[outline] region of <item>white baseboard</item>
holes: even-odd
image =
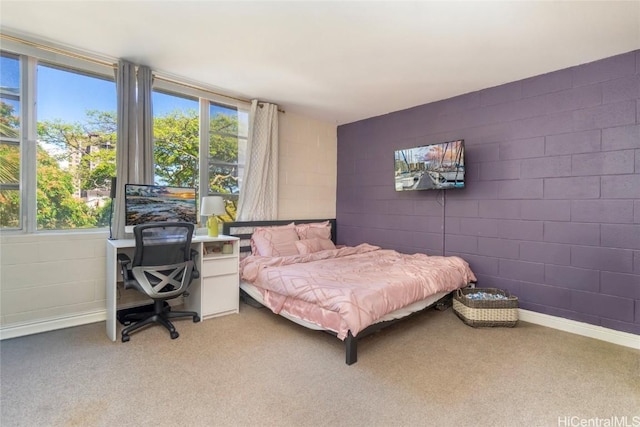
[[[585,323],[531,311],[519,309],[519,320],[555,329],[612,343],[619,345],[636,349],[640,349],[640,336],[633,334],[614,330],[595,325]]]
[[[92,312],[84,313],[76,315],[49,319],[33,322],[11,325],[0,328],[0,340],[45,332],[71,327],[80,326],[86,324],[98,322],[106,320],[106,310],[99,310]]]
[[[108,320],[106,310],[98,310],[69,316],[64,316],[17,324],[0,327],[0,340],[13,338],[56,330],[65,328],[79,326]],[[168,301],[171,307],[178,307],[183,304],[183,298],[176,298]],[[143,303],[148,303],[151,301],[137,301],[118,308],[125,308],[134,307]]]
[[[519,309],[519,320],[596,339],[635,349],[640,349],[640,336],[585,323],[526,310]],[[0,340],[23,336],[104,321],[106,320],[106,310],[97,311],[71,316],[49,319],[42,321],[0,327]]]

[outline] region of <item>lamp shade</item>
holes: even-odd
[[[201,209],[201,216],[221,215],[226,213],[224,201],[222,197],[218,196],[208,196],[202,198]]]

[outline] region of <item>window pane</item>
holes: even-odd
[[[20,208],[20,196],[18,190],[9,190],[2,189],[0,192],[0,222],[3,228],[19,228]]]
[[[154,118],[154,184],[198,188],[199,161],[199,103],[198,99],[158,91],[154,91],[152,98]]]
[[[0,121],[0,136],[4,138],[13,138],[17,140],[19,138],[20,124],[20,63],[18,58],[4,53],[0,58],[0,95],[2,114]]]
[[[0,59],[0,228],[21,228],[20,215],[21,204],[19,183],[20,175],[20,61],[18,57],[3,53]]]
[[[236,215],[238,198],[240,187],[241,168],[244,162],[240,163],[239,148],[246,145],[246,136],[248,129],[247,115],[233,108],[217,104],[211,102],[210,107],[209,160],[208,164],[209,170],[209,180],[208,195],[222,195],[226,202],[227,216],[226,220],[234,220]],[[244,149],[240,152],[244,153]]]
[[[2,91],[0,127],[0,136],[5,142],[6,139],[19,141],[20,131],[20,100],[8,99],[5,95],[7,88],[2,87]]]
[[[116,91],[114,81],[57,66],[40,64],[37,68],[37,98],[38,136],[37,159],[37,229],[68,229],[102,227],[108,226],[110,207],[109,193],[111,177],[115,176],[116,116]]]
[[[20,167],[20,145],[0,144],[0,172],[3,181],[0,185],[0,223],[2,228],[20,228],[20,189],[19,185]]]

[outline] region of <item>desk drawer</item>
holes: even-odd
[[[204,279],[202,285],[202,319],[214,316],[238,312],[239,304],[239,285],[237,275],[229,275],[227,276]]]
[[[236,257],[231,257],[229,258],[223,258],[219,259],[213,258],[207,258],[203,260],[202,273],[202,277],[209,277],[230,274],[238,272],[238,261]]]

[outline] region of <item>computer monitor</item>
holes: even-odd
[[[172,221],[198,223],[197,199],[196,188],[158,185],[125,184],[125,232],[131,233],[135,225],[153,222],[167,222]]]

